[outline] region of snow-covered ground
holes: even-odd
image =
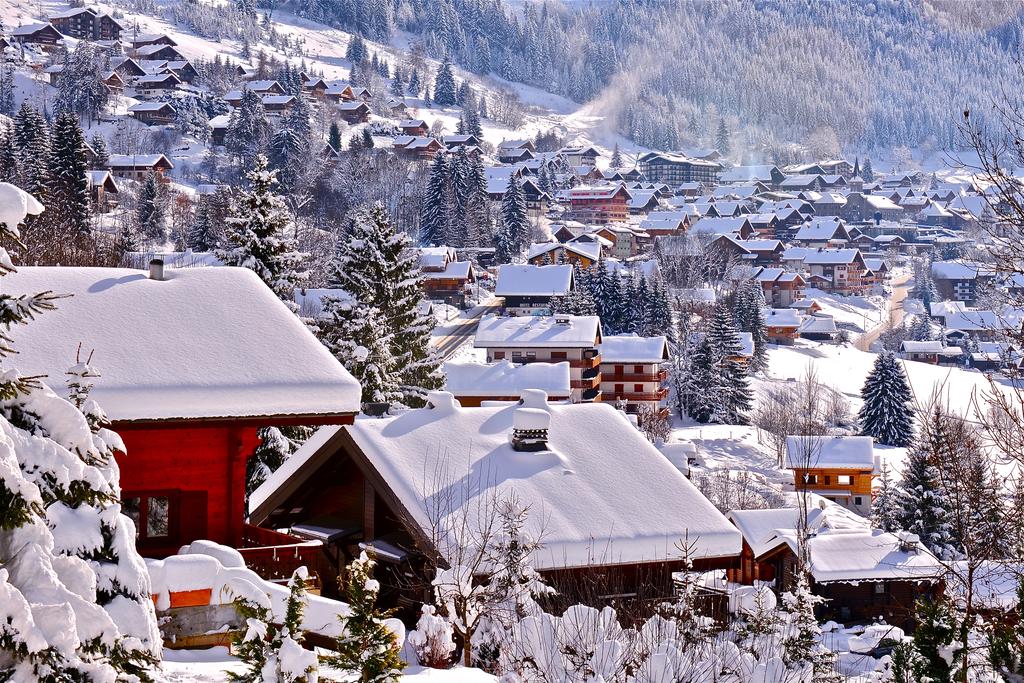
[[[839,329],[849,331],[852,336],[875,329],[885,324],[888,319],[888,298],[880,295],[864,296],[844,296],[809,287],[805,293],[806,298],[817,302],[822,308],[819,314],[831,316]]]

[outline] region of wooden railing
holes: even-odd
[[[602,372],[602,382],[661,382],[667,379],[667,370],[658,370],[660,371],[637,374],[619,374]]]
[[[306,567],[315,586],[319,586],[317,571],[319,557],[322,545],[321,541],[305,541],[281,532],[246,524],[243,531],[243,547],[238,549],[247,566],[263,578],[270,581],[286,582],[301,565]]]

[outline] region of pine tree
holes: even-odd
[[[739,330],[751,334],[754,347],[750,367],[753,372],[758,372],[767,368],[767,336],[763,310],[765,305],[763,289],[756,280],[750,279],[745,282],[737,293],[735,303],[735,316]]]
[[[434,156],[429,177],[423,200],[420,221],[419,244],[426,246],[436,246],[443,245],[449,233],[449,225],[452,221],[455,207],[452,192],[452,169],[448,154],[443,151]]]
[[[52,225],[56,225],[62,234],[73,238],[88,235],[91,229],[89,219],[90,209],[89,184],[87,174],[86,143],[76,115],[69,113],[58,114],[53,126],[49,165],[51,213],[48,217]]]
[[[746,424],[747,415],[752,406],[752,395],[749,385],[746,370],[740,360],[742,350],[733,318],[727,304],[721,303],[716,306],[707,331],[707,337],[713,353],[713,367],[719,377],[715,385],[721,388],[713,400],[717,399],[712,419],[729,424]]]
[[[408,94],[414,97],[419,97],[422,90],[422,86],[417,69],[413,69],[408,83],[407,90]]]
[[[797,667],[809,666],[813,669],[814,681],[824,683],[837,683],[846,679],[835,671],[836,655],[823,645],[821,638],[822,631],[815,616],[815,607],[826,600],[812,593],[806,571],[798,571],[797,582],[792,592],[783,595],[784,602],[790,614],[790,625],[789,634],[783,642],[786,664]]]
[[[338,241],[332,262],[330,284],[350,294],[360,307],[371,307],[380,312],[381,325],[376,333],[389,340],[391,366],[395,369],[392,381],[398,385],[404,402],[412,406],[423,405],[427,391],[439,388],[444,381],[439,372],[440,360],[433,354],[430,337],[434,324],[433,317],[420,311],[423,294],[417,255],[413,251],[406,235],[395,231],[382,205],[376,204],[354,213],[344,234]]]
[[[891,470],[887,463],[883,463],[881,468],[879,488],[872,505],[871,520],[873,527],[889,532],[895,532],[900,530],[900,494],[899,489],[893,480]]]
[[[0,368],[0,430],[4,435],[0,456],[0,535],[3,547],[13,552],[0,553],[0,600],[5,616],[0,632],[0,653],[7,679],[28,681],[149,680],[161,647],[148,576],[134,545],[134,525],[120,510],[118,470],[114,460],[114,444],[121,443],[116,434],[106,429],[102,409],[89,398],[89,389],[99,373],[80,357],[68,372],[69,402],[34,378],[21,376],[13,366]],[[29,324],[37,315],[52,312],[59,296],[49,292],[16,296],[0,292],[0,362],[16,352],[8,332],[15,325]],[[27,214],[40,214],[44,208],[34,198],[12,184],[0,183],[0,202],[10,223],[0,222],[0,243],[17,243],[20,238],[19,226]],[[15,271],[9,253],[0,246],[0,278]],[[89,633],[89,641],[79,641],[78,634]]]
[[[870,183],[874,181],[874,176],[871,162],[870,158],[866,158],[863,167],[861,175],[863,179],[866,183]]]
[[[440,106],[452,106],[458,104],[458,93],[450,58],[446,55],[438,69],[434,82],[433,101]]]
[[[225,136],[225,146],[236,158],[242,168],[252,168],[258,156],[265,153],[270,139],[270,129],[261,97],[247,87],[243,92],[239,106],[232,111]]]
[[[336,151],[341,151],[342,147],[341,133],[337,122],[333,120],[329,127],[328,140],[328,144]]]
[[[511,176],[501,202],[500,211],[504,235],[503,239],[509,246],[510,252],[508,260],[523,253],[529,245],[531,232],[526,209],[525,194],[517,178]]]
[[[614,169],[620,169],[622,166],[622,158],[618,143],[615,143],[612,154],[610,162],[610,167]]]
[[[227,221],[224,244],[215,251],[217,258],[226,264],[249,268],[293,311],[298,311],[294,300],[294,291],[307,275],[301,269],[305,257],[296,248],[292,234],[292,225],[281,198],[275,193],[276,171],[269,170],[267,158],[263,155],[257,155],[254,168],[246,175],[249,187],[243,190]]]
[[[954,654],[950,656],[950,647],[955,639],[957,630],[954,610],[947,599],[928,600],[923,598],[917,601],[917,622],[914,634],[914,649],[918,659],[915,663],[915,681],[953,681],[954,662],[959,658]]]
[[[0,57],[0,115],[11,117],[15,115],[14,94],[14,72],[13,65]]]
[[[92,168],[99,170],[104,170],[108,168],[110,163],[110,157],[109,150],[106,139],[98,130],[90,139],[89,144],[94,153]]]
[[[166,193],[162,183],[152,170],[147,175],[140,192],[137,211],[139,228],[148,240],[161,244],[167,239],[166,212]]]
[[[719,124],[716,135],[716,148],[723,157],[728,155],[731,149],[730,134],[724,116],[719,118]]]
[[[688,415],[698,422],[705,423],[711,422],[720,409],[720,394],[726,390],[721,382],[723,378],[715,366],[716,355],[707,336],[696,346],[691,357],[689,373],[685,378],[685,405]]]
[[[956,445],[952,444],[945,416],[937,406],[929,416],[927,425],[911,450],[905,465],[898,496],[898,527],[918,535],[924,545],[941,557],[951,557],[954,542],[948,516],[948,501],[938,472],[933,464],[956,456]]]
[[[324,305],[325,321],[322,325],[321,340],[349,372],[359,381],[362,391],[362,403],[389,403],[400,401],[402,397],[398,382],[398,371],[392,351],[394,338],[380,312],[375,306],[360,304],[352,300],[325,298]]]
[[[342,670],[359,672],[361,683],[398,683],[404,665],[399,656],[399,647],[395,635],[384,623],[391,613],[378,607],[377,602],[380,586],[379,582],[371,577],[375,562],[364,552],[346,568],[343,590],[351,612],[344,622],[344,633],[338,640],[335,654],[329,658],[330,664]]]
[[[873,437],[878,443],[894,446],[907,446],[912,442],[914,431],[914,417],[910,404],[913,397],[904,372],[892,352],[882,352],[877,357],[872,370],[866,380],[861,393],[863,404],[859,416],[861,434]]]

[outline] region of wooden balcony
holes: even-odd
[[[317,568],[322,545],[322,541],[306,541],[284,533],[251,525],[245,523],[243,531],[243,547],[237,548],[245,561],[247,567],[266,580],[282,583],[286,583],[295,570],[302,566],[306,567],[315,587],[319,587]]]
[[[667,370],[662,369],[654,373],[628,374],[618,374],[602,372],[603,382],[657,382],[659,383],[667,380]]]
[[[667,399],[669,390],[666,386],[655,392],[625,392],[603,391],[603,400],[607,402],[612,402],[619,400],[642,402],[659,402]]]

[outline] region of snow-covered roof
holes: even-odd
[[[334,288],[297,288],[294,293],[294,299],[299,308],[299,315],[306,318],[318,318],[324,315],[323,302],[325,298],[348,302],[350,303],[355,301],[351,294],[342,289]]]
[[[128,108],[129,112],[160,111],[166,108],[173,108],[168,102],[140,102],[140,103],[133,105]]]
[[[834,319],[826,316],[808,316],[803,319],[798,330],[801,335],[806,334],[837,334],[838,332]]]
[[[944,348],[940,341],[918,341],[906,340],[901,343],[901,351],[908,353],[941,353]]]
[[[544,390],[551,397],[563,399],[571,394],[569,363],[531,363],[516,365],[506,360],[490,364],[445,362],[444,369],[447,390],[456,396],[491,397],[520,397],[524,389]]]
[[[700,218],[691,228],[691,233],[704,233],[724,235],[726,234],[739,233],[748,222],[745,216],[741,215],[739,216],[711,217]]]
[[[156,166],[161,163],[165,163],[170,168],[174,166],[164,154],[137,154],[135,155],[110,155],[108,165],[112,169],[118,169],[122,168],[129,169],[151,168]]]
[[[564,243],[555,242],[535,243],[530,245],[527,255],[527,259],[532,259],[536,257],[556,250],[562,248],[566,250],[595,261],[599,258],[601,252],[602,244],[597,241],[571,241]]]
[[[47,374],[46,383],[63,395],[66,369],[72,365],[79,342],[85,352],[95,351],[92,363],[101,373],[92,394],[113,421],[262,418],[269,416],[319,416],[358,412],[361,387],[310,332],[249,269],[227,267],[166,269],[163,281],[155,281],[139,270],[106,268],[23,267],[3,279],[5,292],[15,295],[48,290],[73,296],[58,301],[58,310],[40,316],[30,325],[11,330],[18,353],[14,365],[25,375]]]
[[[777,167],[770,165],[748,165],[746,166],[737,166],[722,172],[720,179],[722,183],[741,182],[755,180],[770,182],[773,180],[773,172],[778,173]]]
[[[954,260],[948,261],[934,261],[931,265],[931,274],[933,278],[948,280],[958,280],[975,279],[989,270],[987,267],[980,264]]]
[[[945,321],[945,327],[949,330],[972,331],[1002,331],[1020,328],[1022,317],[1020,313],[1012,310],[1002,314],[987,310],[972,310],[947,314]]]
[[[795,240],[811,241],[836,239],[838,236],[843,238],[847,237],[844,224],[838,217],[817,217],[812,219],[807,223],[800,226],[795,235]]]
[[[550,348],[592,348],[599,342],[601,334],[600,321],[597,316],[515,316],[511,317],[488,315],[481,318],[474,341],[474,346],[478,348],[512,347],[535,348],[539,347]]]
[[[805,264],[810,265],[848,264],[856,261],[860,256],[860,251],[856,248],[846,248],[844,249],[828,249],[814,250],[809,252],[804,255],[803,260]],[[782,258],[786,258],[785,252]]]
[[[539,569],[658,561],[679,558],[677,544],[684,536],[694,543],[695,557],[735,556],[740,552],[741,535],[725,518],[623,415],[608,404],[539,404],[550,416],[548,450],[530,453],[513,451],[509,441],[514,415],[521,406],[464,408],[437,399],[437,407],[412,410],[392,418],[364,420],[345,428],[415,521],[424,529],[432,528],[431,516],[445,515],[448,509],[460,510],[474,499],[515,494],[521,504],[530,508],[525,532],[541,537],[545,546],[532,557]],[[452,483],[437,476],[438,471],[450,473]],[[433,503],[446,497],[443,510]]]
[[[660,363],[668,358],[668,344],[665,336],[641,337],[634,334],[624,334],[622,335],[611,335],[603,337],[600,347],[602,363]]]
[[[770,327],[783,327],[798,328],[801,323],[801,317],[798,311],[788,308],[783,309],[775,308],[765,308],[764,311],[765,324]]]
[[[790,469],[797,468],[818,468],[864,470],[874,470],[873,438],[866,436],[788,436],[786,440],[786,467]]]
[[[495,296],[554,296],[567,294],[572,286],[573,266],[568,264],[545,265],[541,266],[525,264],[505,264],[499,266],[495,290]]]

